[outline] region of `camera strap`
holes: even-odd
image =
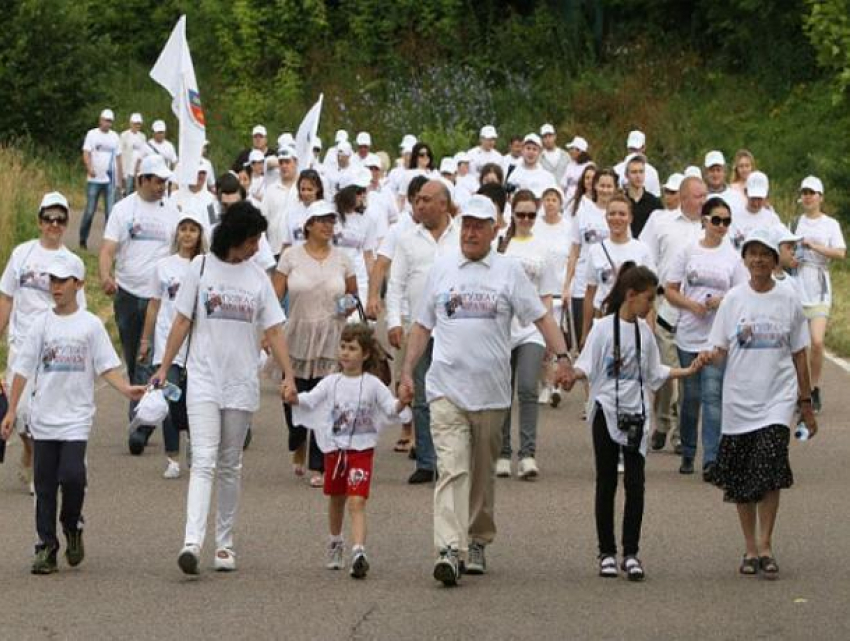
[[[618,418],[620,414],[619,409],[619,378],[621,366],[620,318],[618,310],[614,312],[614,325],[613,329],[614,339],[614,364],[615,386],[615,410]],[[642,376],[641,353],[641,342],[638,318],[635,318],[634,324],[635,328],[635,342],[636,358],[641,404],[641,416],[645,423],[646,416]]]
[[[198,288],[196,292],[195,300],[190,321],[191,324],[187,341],[186,357],[183,369],[183,376],[187,377],[187,370],[193,335],[195,331],[195,324],[197,313],[197,306],[199,302],[199,297],[202,283],[201,282],[205,269],[205,265],[207,256],[203,255],[199,276]]]

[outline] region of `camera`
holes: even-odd
[[[617,420],[618,429],[626,434],[627,438],[627,443],[626,447],[634,449],[639,449],[643,437],[644,425],[644,416],[640,414],[625,413],[618,415]]]

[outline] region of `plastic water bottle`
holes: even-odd
[[[807,441],[810,436],[809,430],[804,421],[800,420],[795,429],[794,434],[795,438],[800,441]]]
[[[182,391],[180,387],[166,380],[163,384],[161,389],[166,400],[173,402],[178,402],[182,395]]]

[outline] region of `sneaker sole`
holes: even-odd
[[[59,570],[57,566],[53,566],[51,567],[47,567],[31,568],[31,574],[38,575],[47,575],[55,573]]]
[[[485,567],[475,564],[466,564],[465,574],[474,575],[485,575],[486,571]]]
[[[183,551],[178,558],[178,565],[183,573],[189,575],[199,575],[199,560],[196,555],[189,551]]]
[[[561,397],[558,393],[558,395],[553,395],[550,400],[549,403],[550,405],[553,409],[558,407],[561,401]]]
[[[456,586],[458,578],[454,569],[450,563],[446,562],[439,562],[435,565],[433,574],[434,578],[445,586],[450,587]],[[469,570],[467,567],[467,573]]]
[[[532,470],[519,475],[518,474],[518,478],[528,481],[534,480],[539,476],[539,471]]]
[[[354,562],[352,566],[350,574],[352,578],[359,579],[365,578],[369,570],[369,564],[367,560],[363,557],[358,557]]]

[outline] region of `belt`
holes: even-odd
[[[672,334],[676,334],[676,327],[673,326],[662,317],[657,315],[656,320],[658,325]]]

